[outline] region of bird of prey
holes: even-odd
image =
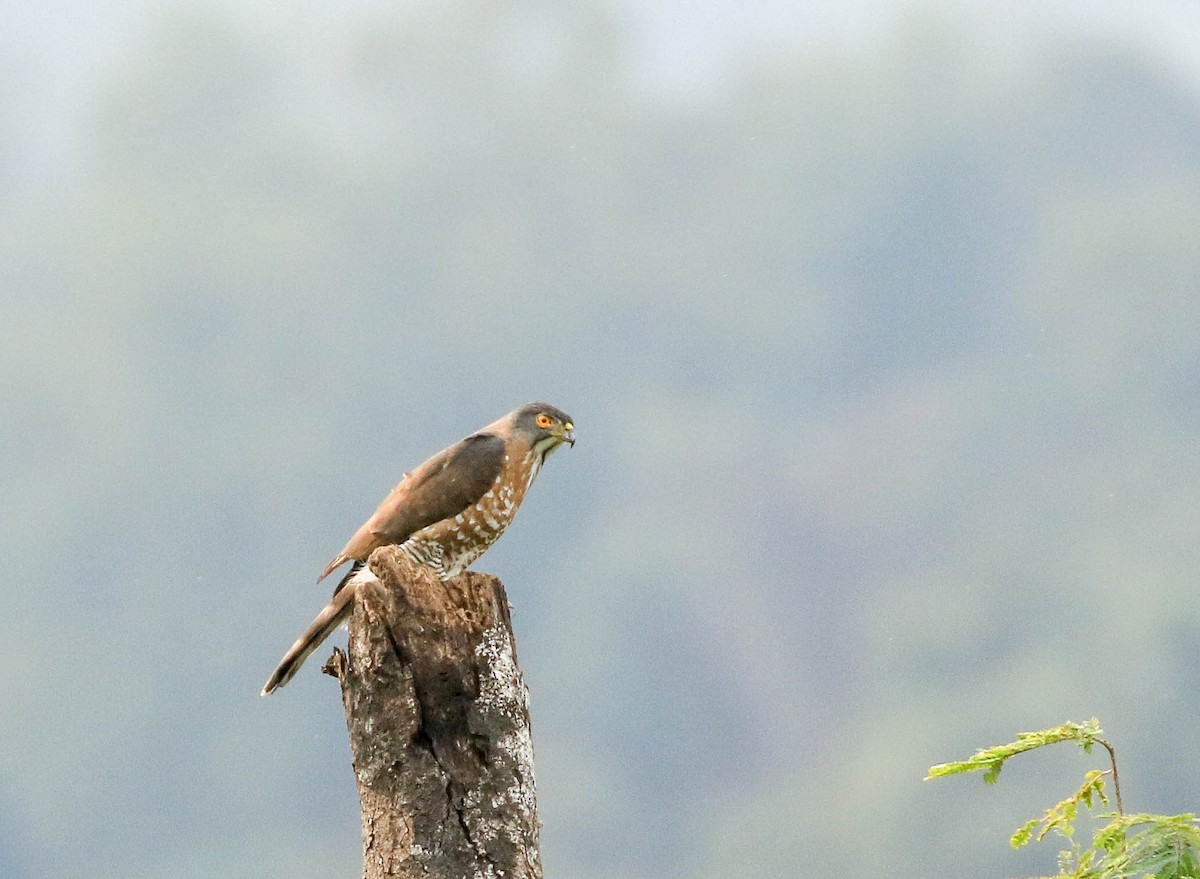
[[[498,539],[512,519],[547,456],[564,443],[573,445],[575,438],[572,418],[547,403],[533,403],[520,407],[427,460],[403,478],[319,576],[318,582],[347,561],[354,563],[333,594],[332,599],[290,649],[262,690],[264,697],[291,680],[307,657],[343,622],[352,609],[357,585],[370,573],[364,566],[374,548],[396,544],[412,561],[432,569],[444,581],[462,572]]]

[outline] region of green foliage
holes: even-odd
[[[1015,755],[1056,743],[1067,741],[1077,741],[1085,752],[1089,752],[1102,733],[1097,718],[1082,724],[1070,722],[1051,729],[1034,732],[1020,733],[1015,742],[980,750],[968,760],[935,765],[930,768],[927,780],[955,774],[982,770],[984,783],[995,784],[1004,762]]]
[[[1013,848],[1019,848],[1031,841],[1036,828],[1036,838],[1039,842],[1052,830],[1067,838],[1074,837],[1074,822],[1081,802],[1090,810],[1097,799],[1107,805],[1108,799],[1104,791],[1104,771],[1092,770],[1087,773],[1084,783],[1074,794],[1047,810],[1041,818],[1031,819],[1014,833],[1010,841]]]
[[[1115,816],[1108,826],[1097,832],[1094,847],[1108,853],[1108,871],[1095,875],[1119,877],[1141,875],[1153,876],[1157,879],[1191,879],[1200,875],[1200,824],[1193,813],[1170,816],[1142,814],[1126,816]]]
[[[1109,752],[1110,769],[1088,771],[1082,785],[1070,796],[1046,810],[1041,817],[1031,819],[1014,832],[1009,843],[1017,849],[1054,831],[1071,843],[1059,854],[1057,879],[1200,879],[1200,823],[1192,813],[1169,816],[1144,813],[1125,815],[1121,806],[1115,751],[1104,739],[1096,718],[1081,724],[1070,722],[1051,729],[1019,734],[1015,742],[980,750],[968,760],[933,765],[926,780],[980,770],[986,783],[995,783],[1007,758],[1058,742],[1074,741],[1088,753],[1097,742]],[[1090,813],[1109,822],[1095,832],[1090,847],[1084,848],[1074,840],[1076,818],[1081,804]],[[1098,813],[1093,810],[1110,802],[1105,790],[1106,776],[1111,776],[1118,812]]]

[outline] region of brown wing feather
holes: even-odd
[[[320,580],[344,562],[352,559],[364,561],[374,549],[380,546],[402,543],[418,530],[459,513],[476,503],[492,485],[503,465],[505,442],[494,434],[480,433],[469,437],[435,455],[403,479],[389,494],[321,575]]]

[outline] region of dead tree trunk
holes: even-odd
[[[506,594],[498,578],[469,571],[444,583],[391,546],[373,552],[368,564],[378,580],[361,587],[350,624],[349,657],[338,650],[325,669],[340,679],[361,805],[365,879],[392,877],[440,879],[542,879],[527,691],[518,667]]]

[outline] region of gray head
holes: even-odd
[[[515,410],[505,418],[513,432],[520,435],[544,458],[547,454],[565,443],[573,446],[575,439],[573,419],[563,411],[547,403],[538,402],[525,405]]]

